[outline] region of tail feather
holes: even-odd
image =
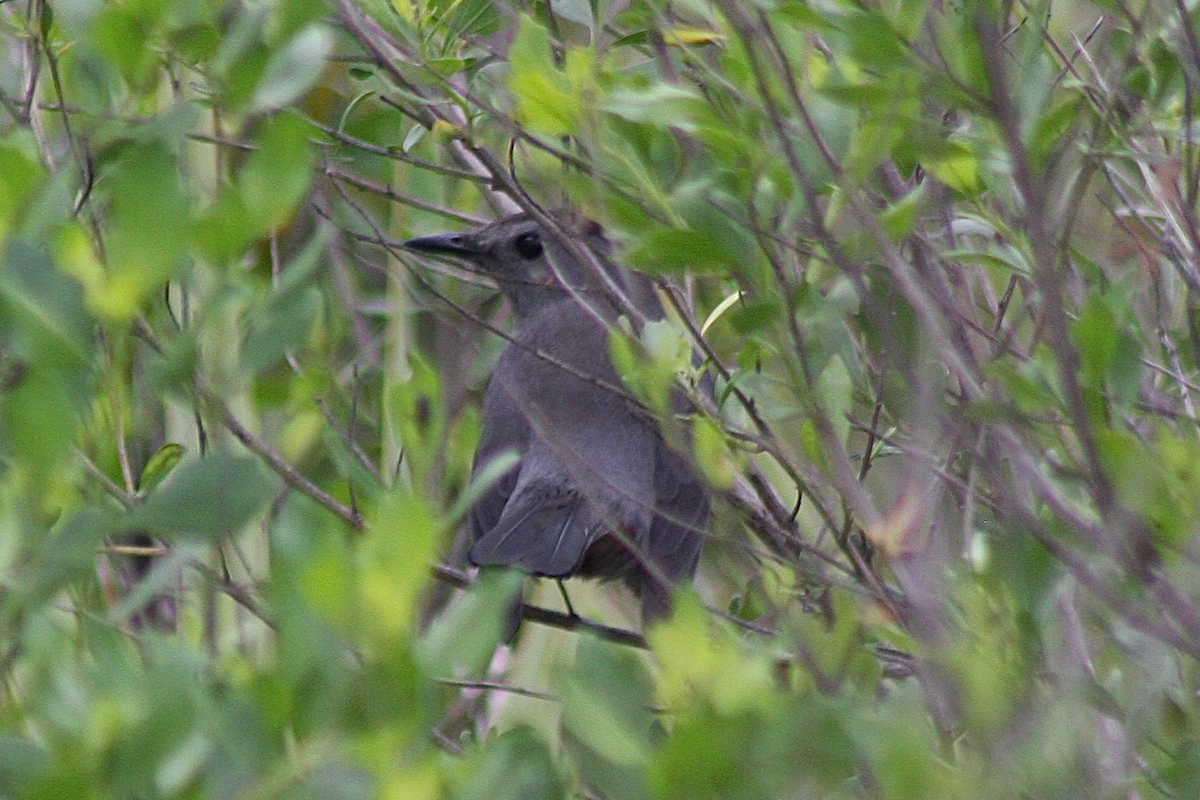
[[[582,560],[590,539],[582,511],[583,499],[575,493],[551,495],[534,491],[531,495],[510,503],[500,520],[473,545],[469,553],[470,562],[478,566],[509,566],[534,574],[555,577],[565,577],[573,574]]]

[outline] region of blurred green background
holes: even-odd
[[[772,799],[777,798],[1191,798],[1200,796],[1200,416],[1200,284],[1199,13],[1189,3],[785,0],[329,0],[8,0],[0,15],[0,798]],[[624,378],[710,483],[716,512],[697,582],[678,596],[674,616],[639,639],[636,604],[620,587],[567,584],[581,627],[552,583],[526,581],[526,600],[544,611],[512,645],[500,645],[515,575],[472,577],[458,557],[483,386],[503,342],[508,310],[485,280],[410,257],[397,244],[410,236],[471,227],[533,203],[573,209],[604,224],[622,262],[654,276],[672,308],[668,322],[612,337]],[[696,389],[695,347],[717,387],[686,426],[669,413],[670,388]]]

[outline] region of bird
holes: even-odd
[[[404,243],[412,251],[453,259],[493,279],[511,304],[515,328],[493,371],[483,396],[480,437],[471,474],[477,476],[502,453],[516,453],[516,463],[487,489],[469,512],[471,545],[466,558],[477,567],[511,567],[528,574],[561,579],[576,576],[622,581],[641,598],[643,625],[669,615],[671,589],[695,575],[710,516],[710,499],[705,487],[684,458],[667,444],[656,421],[626,392],[611,359],[609,337],[623,309],[611,290],[618,289],[629,309],[653,322],[666,316],[647,276],[618,267],[610,259],[612,247],[599,224],[561,211],[555,217],[577,245],[592,253],[594,264],[580,263],[558,237],[550,235],[529,214],[517,214],[473,230],[417,237]]]

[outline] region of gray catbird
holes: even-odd
[[[455,258],[493,278],[512,303],[516,328],[492,375],[483,401],[482,436],[475,458],[475,474],[503,451],[517,452],[520,461],[488,490],[471,511],[472,544],[467,558],[477,566],[509,566],[531,574],[561,578],[575,575],[624,580],[641,598],[644,620],[667,613],[670,585],[694,576],[710,512],[708,495],[683,459],[666,445],[656,423],[627,397],[610,359],[609,326],[620,315],[610,289],[619,288],[630,305],[651,321],[664,317],[658,300],[645,276],[619,269],[608,260],[609,246],[598,225],[564,220],[577,235],[573,240],[592,251],[609,280],[601,280],[528,216],[519,214],[473,231],[419,237],[405,243],[411,249]]]

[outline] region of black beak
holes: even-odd
[[[479,254],[479,250],[468,235],[461,233],[446,233],[420,237],[408,240],[403,244],[407,248],[432,254],[450,255],[468,258]]]

